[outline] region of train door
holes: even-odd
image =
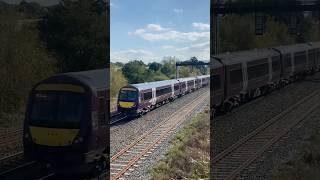
[[[152,88],[152,98],[151,103],[154,107],[156,104],[156,88]]]
[[[174,86],[176,84],[172,83],[174,84],[171,84],[171,96],[173,99],[175,91]]]

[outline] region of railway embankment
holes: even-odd
[[[281,179],[285,180],[298,179],[316,179],[320,177],[320,170],[319,172],[320,164],[320,131],[318,126],[317,130],[314,130],[313,133],[302,140],[300,145],[298,148],[297,152],[292,155],[289,159],[282,162],[278,167],[274,169],[270,179],[275,180]]]
[[[151,175],[151,179],[157,180],[166,179],[179,179],[183,178],[194,179],[204,179],[209,178],[210,154],[210,119],[209,114],[207,108],[204,112],[199,114],[195,117],[175,136],[171,142],[171,145],[168,151],[162,160],[150,171]]]

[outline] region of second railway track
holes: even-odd
[[[213,170],[212,175],[213,179],[234,179],[238,178],[242,171],[248,167],[266,151],[282,137],[287,134],[290,130],[298,124],[306,120],[320,105],[320,90],[317,90],[290,107],[265,123],[231,146],[220,153],[213,157]]]
[[[189,103],[185,105],[178,111],[172,114],[165,120],[154,127],[142,135],[129,145],[117,152],[111,159],[110,169],[111,179],[113,180],[118,179],[122,179],[126,178],[139,162],[144,159],[162,142],[168,137],[169,137],[174,130],[185,120],[187,115],[191,113],[199,104],[209,97],[209,92],[206,92],[200,96]]]

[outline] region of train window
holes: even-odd
[[[179,85],[178,84],[174,86],[174,91],[175,91],[179,90]]]
[[[294,60],[295,64],[302,64],[306,62],[306,55],[305,51],[300,52],[294,53]]]
[[[119,95],[119,99],[122,100],[132,99],[136,99],[137,97],[137,91],[127,90],[121,90]]]
[[[238,69],[234,70],[231,70],[230,73],[230,83],[233,84],[237,83],[242,82],[242,69]]]
[[[221,82],[220,75],[213,75],[212,78],[213,86],[213,90],[217,90],[221,88]]]
[[[99,115],[98,113],[99,120],[101,124],[101,125],[105,125],[106,123],[106,110],[107,112],[106,106],[106,102],[105,97],[99,97],[99,103],[98,101],[99,105],[98,110]]]
[[[187,83],[189,87],[194,85],[194,82],[192,81],[188,81],[188,83]]]
[[[165,88],[156,90],[156,96],[158,97],[162,95],[170,93],[172,91],[171,87],[167,87],[169,88]]]
[[[291,55],[289,54],[285,54],[284,57],[284,66],[287,67],[291,67],[292,66],[291,61]]]
[[[54,127],[71,128],[77,128],[80,126],[80,122],[83,116],[85,101],[85,97],[81,94],[65,92],[58,92],[56,93],[36,93],[33,98],[32,110],[31,111],[30,124],[38,126]]]
[[[186,85],[184,81],[182,85],[181,84],[181,89],[185,89],[186,87]]]
[[[252,79],[263,76],[268,74],[268,63],[262,63],[264,64],[260,64],[252,66],[248,68],[248,78],[249,80]]]
[[[144,96],[144,100],[147,101],[145,100],[150,100],[152,97],[152,92],[147,92],[143,94]]]

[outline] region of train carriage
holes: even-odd
[[[282,46],[281,46],[273,48],[281,54],[282,64],[282,69],[283,73],[282,74],[283,78],[289,80],[290,82],[305,76],[307,72],[311,69],[310,66],[312,67],[315,63],[308,61],[308,57],[307,54],[310,47],[308,44],[294,44],[296,45]]]
[[[118,111],[126,114],[129,116],[135,116],[140,115],[147,112],[156,107],[164,103],[175,99],[180,93],[180,88],[178,80],[166,80],[162,81],[152,82],[147,83],[133,84],[126,86],[120,89],[119,93],[118,102]]]
[[[208,85],[210,81],[210,75],[204,75],[200,76],[195,77],[198,78],[200,81],[199,87],[204,87]]]
[[[108,128],[109,120],[108,116],[109,108],[109,84],[107,79],[109,71],[106,69],[59,74],[44,80],[37,84],[32,90],[30,94],[25,117],[23,134],[24,154],[27,159],[36,160],[50,163],[64,170],[63,167],[68,167],[68,171],[73,169],[77,172],[85,172],[95,170],[97,166],[101,169],[106,168],[107,161],[106,156],[109,147],[108,136],[109,138]]]
[[[187,81],[188,83],[188,78],[181,78],[177,79],[180,85],[180,96],[184,95],[188,93],[189,93],[188,89],[188,85]]]
[[[241,61],[246,62],[245,69],[246,75],[244,80],[247,81],[247,86],[244,92],[249,94],[250,98],[255,97],[265,93],[271,88],[276,86],[280,80],[280,62],[279,64],[280,57],[278,53],[270,49],[260,49],[258,50],[256,49],[252,51],[246,51],[238,54],[234,54],[234,56],[237,56]]]
[[[283,87],[284,85],[304,77],[308,74],[311,74],[320,69],[320,42],[312,42],[314,43],[302,44],[297,44],[285,46],[280,46],[266,49],[254,49],[254,50],[220,54],[211,58],[211,64],[211,99],[211,107],[213,111],[222,110],[222,112],[227,112],[240,103],[244,103],[253,98],[267,93],[278,87]]]

